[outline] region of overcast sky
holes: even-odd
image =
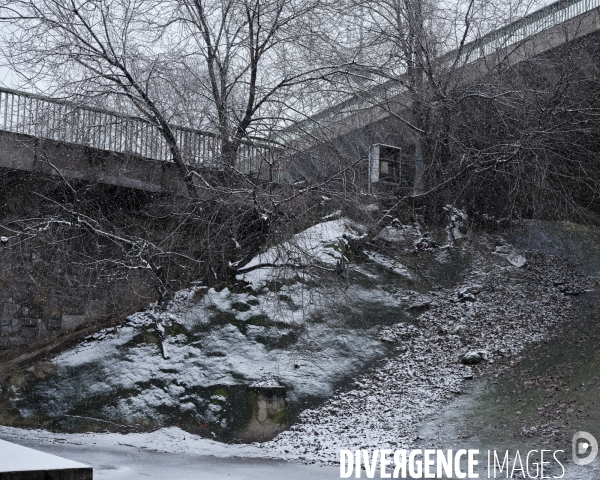
[[[17,77],[7,66],[3,65],[5,62],[1,54],[0,55],[0,86],[16,89],[23,90],[32,90],[30,89],[26,89],[19,85],[19,80]],[[547,4],[555,3],[551,0],[532,0],[532,3],[539,7]],[[532,10],[536,10],[536,8]]]

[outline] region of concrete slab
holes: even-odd
[[[0,480],[93,480],[93,469],[87,465],[5,441],[0,439]]]
[[[340,468],[336,466],[323,466],[298,464],[265,458],[221,457],[211,456],[209,451],[206,456],[187,453],[166,453],[125,445],[117,440],[112,447],[105,444],[94,445],[75,443],[51,443],[37,439],[26,439],[20,438],[16,440],[39,449],[59,455],[80,458],[94,467],[94,479],[99,480],[133,480],[137,479],[152,480],[335,480],[340,478]],[[362,479],[366,478],[363,471]]]

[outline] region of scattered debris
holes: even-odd
[[[507,255],[511,253],[512,247],[509,245],[499,245],[495,247],[494,253],[501,255]]]
[[[464,238],[467,231],[467,225],[468,215],[463,211],[450,205],[446,205],[444,209],[448,214],[449,218],[449,222],[446,227],[447,237],[447,241],[450,246],[453,242]]]
[[[415,250],[420,251],[435,252],[437,248],[441,247],[433,240],[425,237],[416,241],[414,245],[415,249]]]
[[[454,239],[454,240],[458,240],[464,237],[464,235],[460,232],[459,228],[455,226],[452,230],[452,235]]]
[[[403,323],[382,329],[378,335],[382,340],[395,344],[393,356],[379,362],[368,372],[358,377],[350,388],[338,393],[320,406],[303,412],[298,423],[271,441],[261,444],[265,452],[305,463],[339,464],[339,449],[415,449],[417,427],[420,421],[439,411],[458,394],[462,393],[462,383],[488,372],[498,373],[511,365],[511,361],[530,344],[536,344],[560,332],[559,326],[572,316],[571,296],[552,294],[559,291],[549,278],[563,278],[568,290],[585,289],[598,281],[576,273],[558,259],[536,253],[527,256],[530,268],[510,272],[503,267],[503,261],[490,265],[490,257],[482,253],[479,259],[474,260],[472,277],[456,288],[440,292],[432,305],[417,318],[419,328]],[[466,356],[479,362],[466,365],[456,361],[456,350],[463,350],[465,343],[471,347]],[[461,293],[477,296],[477,301],[451,302]]]
[[[461,359],[461,363],[467,365],[476,365],[480,363],[484,360],[484,355],[479,351],[471,351],[463,355]]]
[[[528,264],[528,268],[511,269],[506,267],[506,250],[501,256],[489,255],[492,245],[486,243],[486,249],[472,249],[473,262],[462,284],[431,292],[427,300],[412,290],[406,299],[427,306],[415,321],[418,326],[405,322],[381,329],[377,338],[391,344],[392,355],[375,362],[369,371],[356,377],[352,383],[315,408],[304,410],[296,424],[271,441],[252,446],[262,450],[266,456],[284,458],[309,463],[339,464],[339,449],[387,449],[414,448],[417,443],[417,427],[420,421],[439,411],[465,389],[464,382],[487,373],[497,373],[510,366],[521,352],[531,344],[537,344],[560,332],[559,326],[572,316],[572,296],[557,293],[584,291],[597,283],[576,273],[559,259],[531,252],[526,260],[519,254],[514,257]],[[318,235],[322,225],[296,238],[304,248],[296,250],[301,254],[309,245],[323,262],[333,268],[341,263],[338,250],[329,246],[342,230],[341,222],[330,222],[332,232],[326,243]],[[151,311],[129,316],[128,325],[151,330],[153,319]],[[270,278],[268,269],[255,269],[248,273],[246,281],[261,289]],[[179,353],[177,345],[173,342],[171,366],[177,362],[190,372],[191,359]],[[292,373],[309,377],[310,362],[303,363],[300,371],[296,358],[288,357]],[[223,332],[230,332],[231,344],[243,337],[236,325],[230,324],[223,327]],[[221,301],[230,292],[210,289],[206,297]],[[424,234],[414,248],[434,249],[432,241]],[[271,248],[262,258],[279,260],[280,251]],[[384,259],[381,253],[369,253],[369,258]],[[468,352],[457,362],[457,354],[468,348]],[[277,294],[290,293],[290,287],[285,286]],[[361,339],[354,336],[346,348]],[[392,265],[402,275],[399,262]],[[407,249],[412,251],[412,242],[407,240]],[[478,361],[464,362],[468,357]],[[187,295],[192,299],[194,294],[191,290]],[[175,317],[181,314],[170,310]]]
[[[375,237],[375,240],[380,239],[390,243],[394,243],[403,242],[405,239],[404,231],[400,228],[393,226],[387,226],[381,230]]]
[[[362,210],[370,213],[374,213],[380,210],[377,204],[366,204],[368,205],[363,205],[359,207]]]
[[[431,295],[418,295],[408,306],[408,308],[415,311],[424,310],[430,308],[434,299]]]
[[[396,343],[400,341],[404,341],[417,336],[421,334],[420,333],[419,329],[412,325],[408,323],[401,323],[393,326],[384,328],[379,332],[378,337],[380,340],[391,343]]]
[[[518,268],[520,268],[524,266],[527,262],[527,260],[521,255],[514,253],[512,253],[506,257],[507,261],[514,266]]]

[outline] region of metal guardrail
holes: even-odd
[[[499,49],[514,45],[547,29],[558,25],[594,9],[600,7],[600,0],[559,0],[528,15],[510,24],[493,31],[476,40],[465,45],[458,62],[459,65],[471,63],[494,52]],[[458,50],[454,50],[444,55],[440,60],[448,62],[456,56]]]
[[[600,0],[559,0],[512,23],[491,32],[473,41],[466,43],[459,54],[459,49],[455,49],[440,56],[435,62],[443,68],[451,66],[459,55],[456,65],[459,67],[467,65],[487,56],[498,50],[515,45],[526,39],[592,10],[600,6]],[[373,107],[375,101],[396,96],[407,90],[399,81],[392,80],[373,87],[370,91],[360,95],[356,95],[301,122],[297,125],[281,132],[280,138],[288,142],[295,140],[321,126],[326,126],[342,120],[360,111]]]
[[[161,161],[171,161],[172,157],[168,146],[158,127],[147,120],[139,117],[118,114],[113,111],[83,106],[72,102],[58,100],[0,87],[0,130],[68,143],[83,145],[96,149],[131,155]],[[179,126],[171,126],[186,164],[197,166],[218,167],[220,163],[220,142],[217,134]],[[244,173],[256,171],[265,160],[272,161],[273,149],[269,143],[262,141],[243,141],[238,150],[237,163],[236,167]]]
[[[170,151],[158,127],[146,119],[45,97],[0,87],[0,130],[29,135],[64,142],[85,145],[95,149],[104,150],[163,161],[171,161]],[[464,45],[456,65],[465,65],[476,61],[499,49],[509,47],[543,31],[599,7],[600,0],[560,0],[518,20]],[[265,141],[243,141],[238,150],[236,167],[245,174],[256,171],[265,163],[272,164],[274,152],[284,144],[296,139],[319,125],[327,125],[343,119],[359,111],[373,106],[373,99],[382,94],[387,97],[399,95],[405,90],[399,82],[391,81],[375,87],[366,96],[355,96],[308,119],[291,129],[284,129],[279,135],[279,144]],[[213,167],[220,167],[220,142],[217,134],[180,126],[171,126],[186,163],[190,165]],[[458,50],[453,50],[438,58],[437,63],[443,67],[453,63],[458,55]]]

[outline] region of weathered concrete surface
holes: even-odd
[[[400,93],[394,93],[391,86],[380,85],[371,91],[360,92],[362,104],[345,111],[353,99],[331,107],[306,121],[304,127],[295,127],[297,138],[293,142],[294,149],[301,153],[288,161],[291,170],[297,168],[294,163],[303,163],[306,157],[311,155],[318,158],[326,144],[332,150],[351,149],[360,151],[364,156],[366,146],[372,143],[387,143],[385,136],[394,130],[389,130],[382,133],[372,128],[375,124],[381,126],[389,123],[403,136],[403,140],[395,139],[394,145],[411,142],[411,133],[401,121],[395,120],[394,115],[405,116],[412,103],[412,97],[406,89]],[[449,72],[452,77],[447,80],[452,84],[464,84],[474,81],[492,73],[500,67],[514,66],[545,54],[587,37],[594,36],[594,41],[598,41],[598,32],[600,32],[600,11],[595,9],[540,32],[512,45],[499,49],[494,53],[481,58]]]
[[[93,468],[83,464],[2,440],[0,440],[0,480],[93,480]]]
[[[42,173],[49,175],[86,181],[92,183],[101,183],[152,192],[176,194],[184,191],[185,186],[174,164],[135,156],[90,148],[83,145],[59,142],[0,130],[0,168]]]
[[[53,338],[71,332],[77,331],[143,307],[151,300],[153,291],[142,275],[135,272],[128,280],[105,285],[98,285],[92,288],[82,286],[69,288],[68,284],[41,284],[27,278],[26,272],[10,268],[11,258],[0,269],[0,350],[23,347],[47,339]],[[14,259],[15,264],[20,259]]]

